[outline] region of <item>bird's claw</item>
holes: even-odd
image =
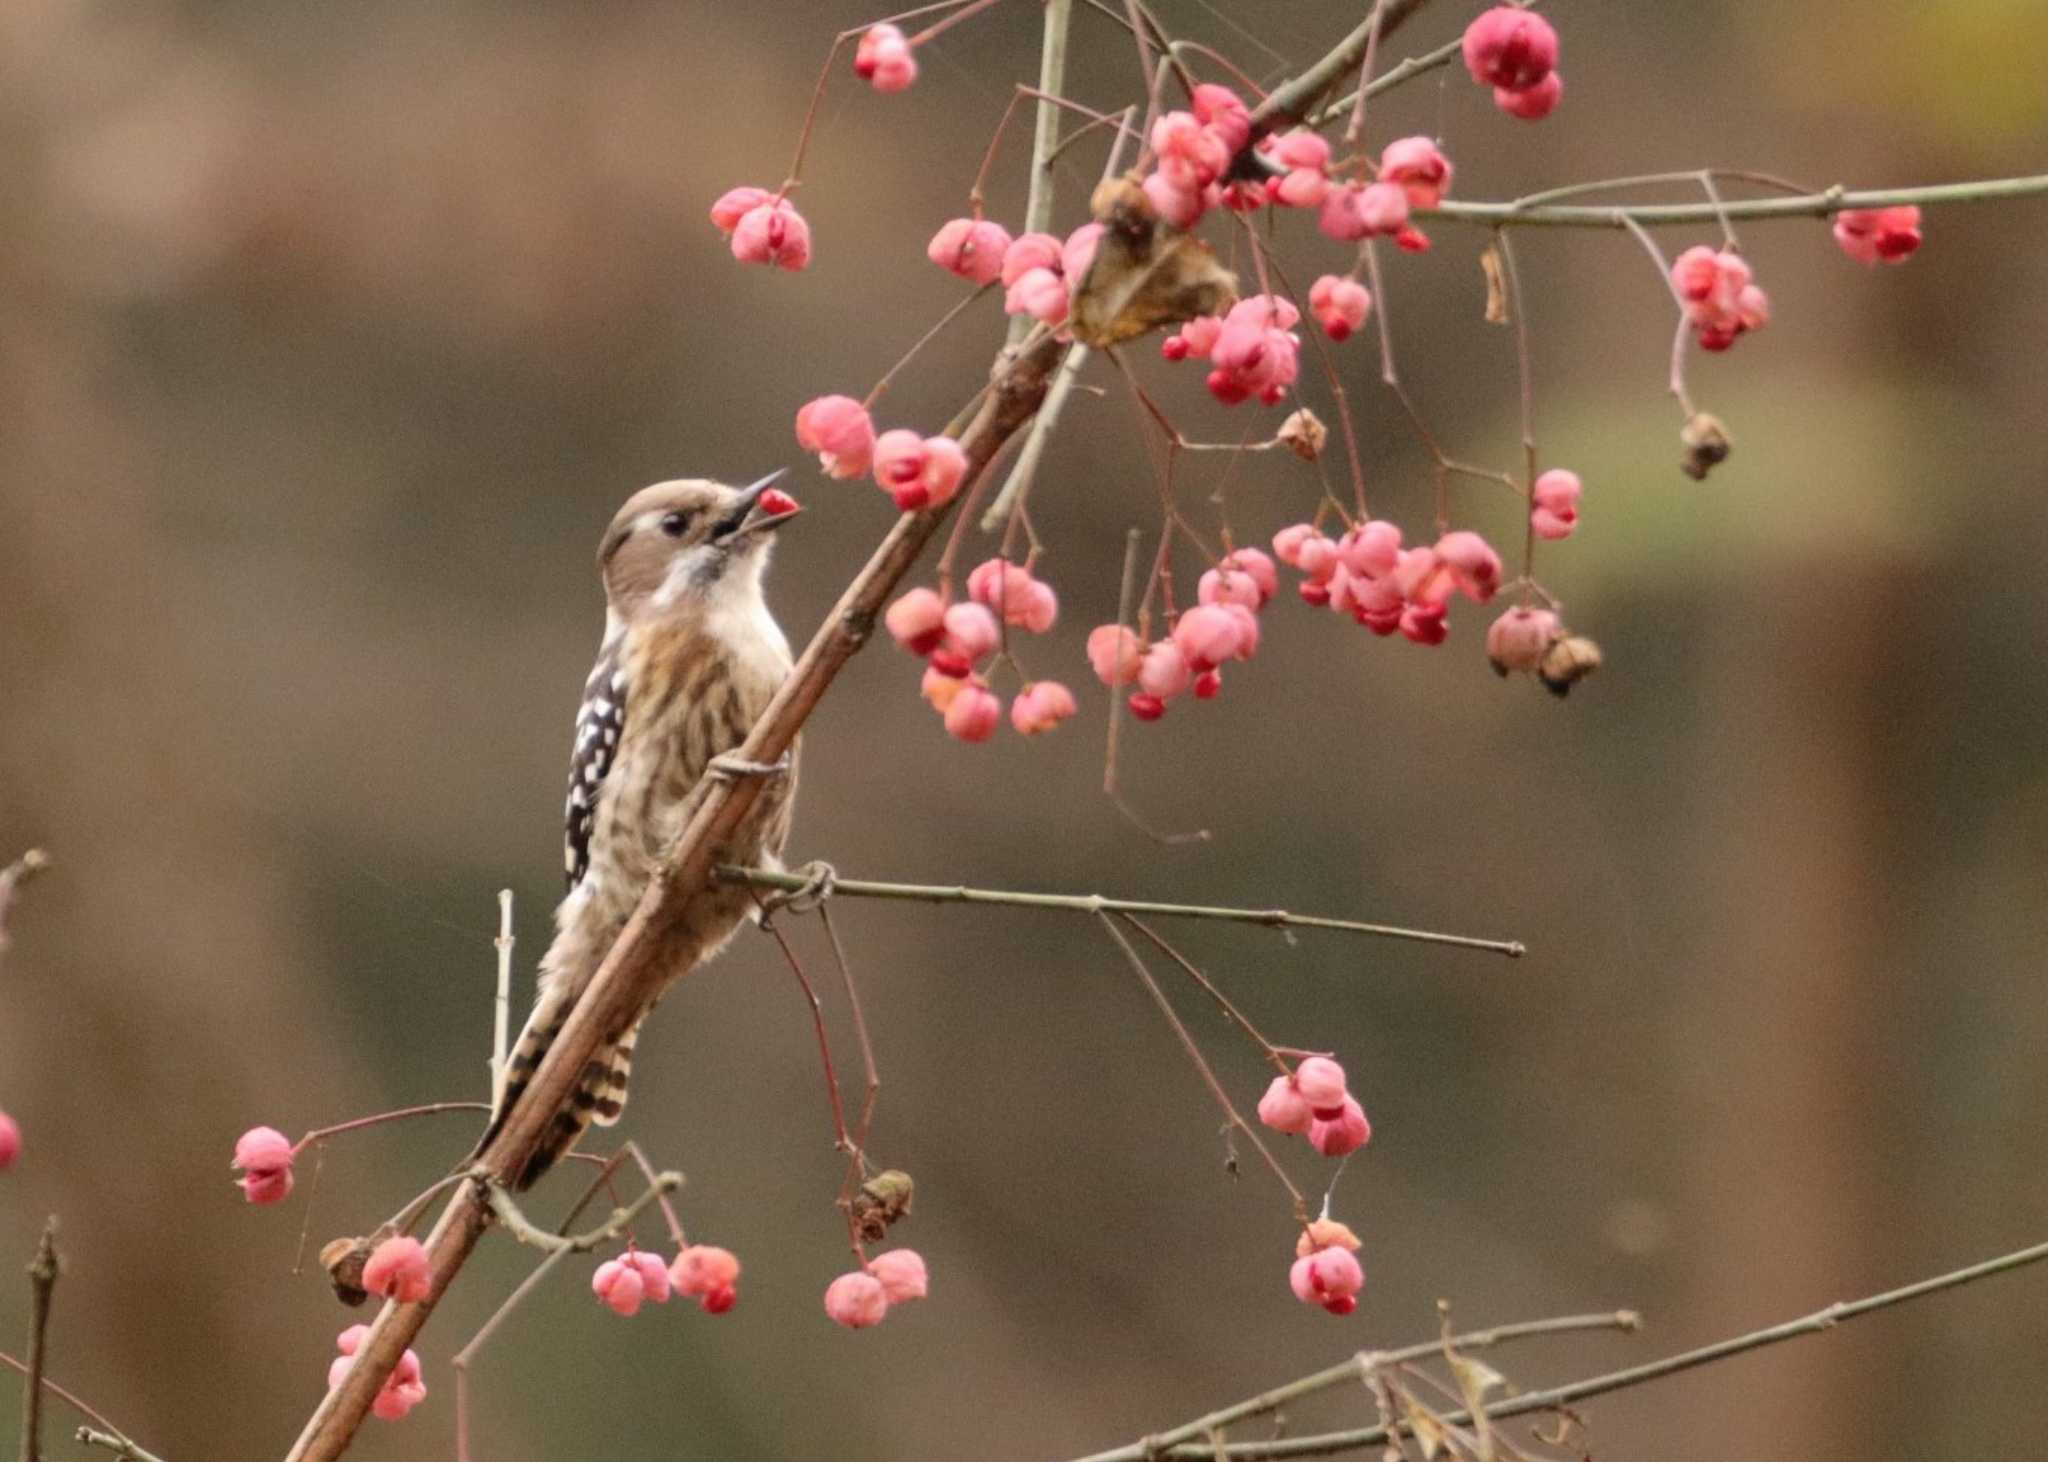
[[[791,767],[791,756],[786,752],[773,762],[765,763],[748,760],[733,753],[720,754],[709,761],[706,768],[707,774],[730,781],[745,777],[766,778],[786,774]]]

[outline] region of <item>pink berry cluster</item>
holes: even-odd
[[[1522,7],[1502,5],[1486,11],[1470,23],[1462,38],[1462,57],[1475,82],[1492,87],[1495,104],[1503,112],[1524,120],[1539,120],[1555,109],[1562,95],[1562,81],[1556,69],[1560,45],[1554,28],[1540,15]]]
[[[893,1249],[873,1256],[861,1269],[842,1274],[829,1283],[824,1295],[824,1307],[831,1320],[849,1329],[868,1328],[881,1322],[892,1306],[923,1298],[929,1292],[926,1262],[912,1249]]]
[[[1764,327],[1770,316],[1770,302],[1764,291],[1754,283],[1748,262],[1731,249],[1716,250],[1703,244],[1685,250],[1671,265],[1671,280],[1702,349],[1715,352],[1727,350],[1741,334]]]
[[[1339,1317],[1353,1313],[1366,1276],[1355,1254],[1361,1244],[1349,1226],[1326,1217],[1307,1224],[1297,1243],[1297,1256],[1290,1272],[1290,1285],[1300,1301],[1318,1306]]]
[[[1064,241],[1045,233],[1026,233],[1008,244],[998,274],[1005,287],[1005,312],[1012,315],[1023,314],[1054,328],[1063,325],[1069,313],[1072,288],[1084,277],[1102,237],[1103,225],[1090,222],[1075,229]]]
[[[1002,702],[976,667],[1001,648],[1004,625],[1044,634],[1057,620],[1057,594],[1026,565],[995,557],[977,566],[967,578],[968,600],[949,604],[936,590],[920,587],[907,591],[888,607],[883,620],[893,639],[906,651],[927,660],[922,689],[926,700],[942,715],[949,735],[972,744],[992,737],[1002,717]],[[1075,713],[1077,706],[1071,691],[1057,681],[1028,682],[1011,703],[1012,728],[1026,736],[1050,730]]]
[[[846,480],[870,473],[901,512],[940,507],[956,496],[968,466],[964,450],[949,436],[920,437],[915,431],[899,428],[876,434],[871,417],[862,403],[843,395],[827,395],[808,402],[797,413],[794,432],[801,447],[818,455],[821,468],[830,476]]]
[[[658,1256],[629,1246],[623,1254],[598,1266],[592,1276],[592,1291],[600,1301],[623,1318],[635,1315],[644,1303],[665,1304],[674,1294],[696,1299],[703,1310],[714,1315],[728,1312],[736,1302],[740,1263],[730,1251],[716,1246],[692,1245],[684,1247],[672,1263],[665,1265]]]
[[[879,92],[892,93],[907,90],[916,80],[918,68],[912,47],[898,26],[881,22],[869,28],[858,41],[854,64],[855,73]]]
[[[384,1420],[400,1420],[427,1395],[420,1361],[416,1352],[408,1348],[378,1391],[371,1408],[373,1415]],[[348,1327],[338,1335],[336,1343],[339,1354],[331,1364],[328,1375],[328,1390],[337,1389],[354,1365],[356,1355],[369,1331],[368,1325],[359,1324]]]
[[[1262,1123],[1283,1134],[1304,1135],[1318,1152],[1327,1157],[1342,1157],[1364,1146],[1371,1138],[1371,1127],[1360,1103],[1348,1092],[1346,1073],[1339,1063],[1327,1057],[1313,1056],[1303,1058],[1293,1072],[1273,1078],[1256,1109]]]
[[[1087,653],[1097,678],[1110,688],[1134,687],[1126,703],[1136,719],[1153,722],[1164,716],[1169,701],[1190,690],[1197,699],[1213,699],[1222,689],[1221,667],[1225,662],[1249,660],[1259,647],[1262,632],[1258,615],[1277,589],[1277,572],[1271,559],[1261,551],[1247,548],[1230,551],[1198,581],[1198,604],[1178,614],[1168,635],[1147,647],[1133,631],[1116,624],[1097,625],[1088,638]]]
[[[1305,575],[1298,591],[1304,600],[1348,615],[1380,636],[1399,633],[1417,644],[1437,645],[1446,639],[1449,601],[1458,592],[1477,603],[1489,602],[1501,586],[1502,565],[1499,556],[1478,533],[1463,529],[1445,533],[1432,546],[1403,548],[1401,529],[1385,519],[1360,522],[1334,541],[1309,522],[1284,527],[1273,539],[1276,557]]]
[[[1236,405],[1255,396],[1268,405],[1281,401],[1298,377],[1300,339],[1293,331],[1300,313],[1291,300],[1263,293],[1239,301],[1223,316],[1196,316],[1162,342],[1162,354],[1169,360],[1200,358],[1211,360],[1213,368],[1205,381],[1211,394],[1226,405]]]
[[[1880,209],[1845,210],[1835,217],[1832,227],[1833,237],[1849,257],[1865,264],[1902,263],[1921,247],[1921,210],[1916,206],[1907,205]]]
[[[243,1133],[236,1143],[232,1165],[244,1174],[238,1181],[248,1202],[255,1204],[281,1203],[292,1191],[295,1150],[290,1140],[274,1128],[260,1125]]]
[[[714,202],[709,213],[715,225],[728,235],[732,254],[741,262],[770,264],[792,272],[806,269],[811,259],[810,226],[788,199],[759,187],[743,186],[730,189]]]

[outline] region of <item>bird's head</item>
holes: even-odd
[[[610,606],[623,617],[682,609],[726,597],[757,594],[775,528],[800,511],[795,501],[771,486],[783,473],[779,470],[742,489],[703,479],[683,479],[654,484],[637,492],[622,505],[602,540],[599,561]]]

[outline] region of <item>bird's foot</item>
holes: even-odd
[[[707,775],[730,781],[745,777],[767,778],[787,774],[791,765],[791,756],[786,752],[773,763],[765,763],[747,760],[734,753],[726,753],[711,758],[706,767]]]

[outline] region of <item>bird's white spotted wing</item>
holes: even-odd
[[[584,696],[576,718],[565,815],[565,866],[568,888],[573,891],[588,871],[595,819],[603,783],[617,755],[624,726],[627,678],[619,657],[620,642],[615,640],[603,648],[586,684]]]

